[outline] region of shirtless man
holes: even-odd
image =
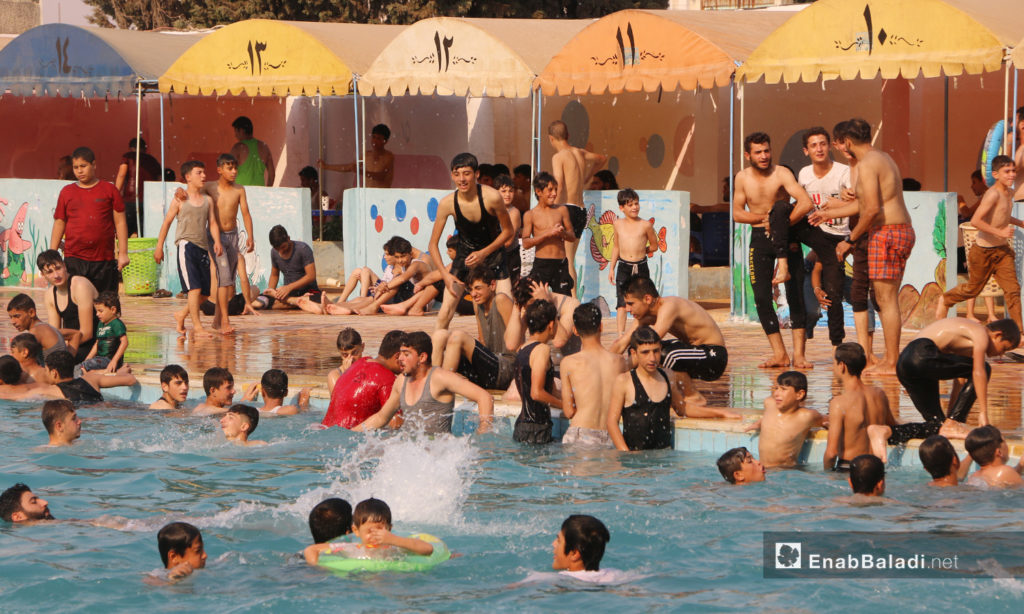
[[[391,134],[389,127],[384,124],[377,124],[372,128],[370,138],[370,148],[365,161],[366,187],[373,188],[392,188],[394,176],[394,154],[385,148]],[[357,163],[339,164],[329,164],[322,161],[318,162],[323,169],[339,172],[356,172],[358,168]]]
[[[1017,108],[1016,115],[1017,147],[1014,157],[1016,172],[1016,176],[1019,183],[1013,197],[1014,202],[1019,202],[1024,201],[1024,106]]]
[[[748,262],[750,279],[754,295],[757,314],[772,350],[772,356],[760,364],[761,368],[784,367],[792,366],[801,370],[813,367],[805,358],[806,333],[803,294],[803,257],[799,248],[790,249],[789,232],[781,218],[789,210],[789,224],[803,223],[804,217],[812,207],[810,197],[787,168],[773,164],[770,138],[766,133],[756,132],[746,136],[744,143],[744,156],[751,165],[738,173],[735,179],[735,193],[733,199],[733,217],[736,223],[752,224]],[[780,332],[778,318],[773,304],[772,286],[784,282],[791,317],[794,352],[792,363],[789,358]],[[771,236],[767,229],[775,201],[782,192],[797,201],[790,211],[787,205],[776,207]],[[771,273],[777,259],[778,269],[773,279]]]
[[[968,435],[965,441],[965,447],[972,460],[979,465],[979,469],[968,478],[968,484],[977,485],[985,485],[992,488],[1018,488],[1024,485],[1021,474],[1024,469],[1024,462],[1019,462],[1013,467],[1006,464],[1009,459],[1009,452],[1008,445],[998,429],[990,424],[973,429]]]
[[[447,329],[454,314],[456,305],[466,292],[465,279],[471,268],[482,265],[491,269],[497,282],[497,292],[511,294],[511,285],[504,260],[503,246],[513,235],[513,229],[505,206],[497,190],[478,184],[478,161],[471,153],[461,153],[454,158],[451,165],[451,175],[457,190],[440,201],[428,247],[436,271],[441,272],[445,290],[436,325],[437,329]],[[454,218],[459,241],[450,269],[443,265],[439,243],[449,217]]]
[[[859,220],[850,233],[849,239],[838,243],[836,247],[836,257],[842,260],[857,241],[866,240],[868,253],[868,273],[878,306],[885,340],[885,354],[877,367],[876,373],[895,373],[899,347],[902,321],[898,300],[898,295],[907,261],[915,242],[915,235],[903,197],[902,180],[899,169],[890,156],[871,146],[871,127],[864,119],[850,119],[846,126],[844,137],[844,146],[853,158],[858,159],[856,191],[859,205]]]
[[[629,347],[632,333],[641,326],[650,326],[661,338],[670,332],[676,339],[662,339],[663,366],[678,373],[686,403],[690,405],[705,405],[707,399],[693,386],[692,378],[713,381],[721,377],[728,363],[728,354],[721,331],[709,314],[696,303],[680,297],[660,297],[654,284],[649,278],[637,277],[630,282],[625,291],[626,306],[634,319],[624,334],[615,341],[610,350],[621,354]]]
[[[606,426],[613,384],[618,375],[626,371],[622,355],[613,353],[604,348],[600,339],[602,330],[600,309],[591,302],[576,307],[573,313],[574,330],[581,340],[581,351],[563,359],[560,365],[563,416],[570,419],[570,425],[563,436],[562,444],[581,447],[614,448]]]
[[[779,375],[771,395],[764,400],[764,414],[761,420],[748,427],[748,431],[760,430],[759,445],[759,457],[765,467],[793,467],[797,465],[801,451],[811,429],[822,426],[824,422],[823,416],[815,410],[803,406],[807,391],[807,379],[803,373],[796,371],[787,371]]]
[[[275,168],[273,157],[269,148],[265,142],[253,138],[254,127],[251,119],[245,116],[239,116],[231,123],[237,141],[229,153],[237,160],[238,173],[236,180],[241,186],[274,186]]]
[[[843,393],[834,397],[830,402],[828,425],[828,438],[823,460],[825,470],[848,471],[850,462],[859,455],[872,453],[868,433],[872,425],[894,426],[895,422],[887,397],[881,388],[864,384],[860,377],[867,363],[863,349],[858,343],[843,343],[836,348],[834,355],[834,374],[843,387]]]
[[[95,341],[94,335],[98,322],[92,302],[98,297],[97,289],[86,277],[69,275],[63,259],[57,250],[45,250],[37,256],[37,268],[52,287],[52,292],[47,292],[44,296],[47,309],[47,322],[61,332],[69,349],[81,362],[91,349]]]
[[[545,280],[553,292],[567,296],[575,296],[575,277],[570,274],[570,266],[567,257],[567,246],[574,241],[568,208],[553,206],[558,189],[554,176],[542,171],[536,177],[533,184],[537,200],[536,206],[523,215],[522,242],[525,249],[537,248],[531,274]]]
[[[583,191],[596,171],[602,168],[607,161],[607,156],[595,153],[570,145],[567,125],[562,120],[556,120],[549,125],[548,131],[550,144],[555,150],[552,159],[552,172],[558,188],[554,203],[566,205],[572,224],[573,239],[565,241],[564,247],[573,284],[572,296],[576,297],[576,273],[574,264],[577,247],[586,225],[587,215],[583,207]]]

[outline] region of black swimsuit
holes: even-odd
[[[520,349],[516,356],[515,363],[515,379],[522,401],[522,410],[515,423],[513,437],[516,442],[543,444],[552,442],[552,424],[550,408],[546,403],[534,400],[531,396],[532,380],[532,369],[530,365],[530,357],[534,349],[538,346],[540,342],[533,342]],[[545,389],[552,390],[554,382],[554,370],[549,360],[547,371],[545,375]]]
[[[478,186],[478,198],[481,214],[480,220],[476,222],[468,220],[462,213],[459,203],[458,192],[453,193],[454,204],[455,224],[459,241],[450,272],[458,279],[464,283],[469,270],[465,263],[465,259],[469,254],[487,248],[501,233],[501,227],[497,216],[491,214],[486,210],[482,193],[482,186]],[[499,248],[490,254],[481,265],[492,269],[495,275],[495,279],[508,279],[508,273],[505,263],[503,248]]]
[[[635,369],[630,372],[634,388],[634,403],[622,410],[622,427],[624,440],[630,450],[672,449],[673,439],[673,425],[670,417],[671,399],[671,387],[669,379],[663,370],[659,368],[658,371],[665,380],[668,390],[664,399],[657,402],[651,401],[638,377]]]
[[[70,283],[74,276],[69,279],[68,289],[68,300],[64,309],[60,309],[58,301],[57,290],[56,286],[52,288],[55,309],[60,317],[61,328],[79,330],[81,330],[81,326],[77,304],[72,299],[70,291]],[[94,315],[93,318],[93,338],[83,342],[77,350],[76,363],[82,363],[90,351],[95,342],[95,334],[99,324],[98,318]]]
[[[69,381],[57,383],[57,387],[61,390],[66,399],[77,405],[84,403],[96,403],[104,401],[102,395],[90,384],[85,380],[81,378],[77,378]]]

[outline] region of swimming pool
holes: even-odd
[[[406,437],[369,437],[339,429],[319,430],[311,425],[321,415],[262,420],[253,437],[271,442],[267,447],[239,448],[225,443],[214,418],[170,417],[123,403],[83,410],[83,439],[71,449],[38,448],[45,442],[37,405],[5,404],[0,408],[5,457],[0,466],[0,487],[24,480],[47,501],[58,519],[101,519],[114,529],[73,521],[27,526],[0,525],[0,588],[6,613],[58,608],[62,611],[367,611],[667,611],[889,609],[919,610],[1020,611],[1024,582],[1013,580],[769,580],[762,578],[762,530],[1024,530],[1020,514],[1024,493],[927,489],[921,469],[897,469],[888,476],[888,502],[864,507],[849,504],[845,480],[811,471],[772,472],[767,483],[740,488],[726,486],[718,475],[712,455],[671,451],[626,455],[613,452],[573,453],[556,446],[527,447],[512,443],[507,426],[491,435],[412,440]],[[397,532],[425,531],[441,537],[459,557],[423,574],[340,577],[306,566],[299,553],[310,541],[306,520],[309,509],[327,496],[343,496],[353,503],[373,494],[391,505]],[[518,585],[530,572],[550,570],[552,540],[569,513],[591,513],[604,521],[613,535],[601,567],[627,570],[629,582],[612,586],[583,585],[567,579]],[[177,519],[192,522],[202,530],[209,558],[206,569],[175,585],[157,588],[143,583],[144,574],[161,566],[154,536],[161,526]]]

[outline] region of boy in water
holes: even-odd
[[[29,295],[22,293],[13,297],[7,304],[7,311],[12,324],[17,331],[32,333],[42,346],[42,355],[44,359],[52,353],[66,349],[66,345],[63,337],[59,330],[48,324],[43,322],[38,318],[35,304]]]
[[[553,176],[545,172],[540,172],[536,177],[533,184],[537,200],[536,206],[524,214],[522,228],[522,245],[524,249],[536,248],[536,255],[533,265],[532,274],[546,281],[553,292],[572,297],[575,285],[569,269],[569,262],[566,256],[566,243],[576,240],[567,208],[554,205],[558,192],[558,184]]]
[[[181,409],[183,404],[187,399],[189,388],[189,375],[184,368],[176,364],[169,364],[162,369],[160,375],[160,383],[162,391],[162,396],[150,405],[148,409],[163,410],[176,410]]]
[[[962,464],[949,439],[941,435],[932,435],[923,441],[919,447],[919,458],[923,466],[933,479],[928,486],[943,487],[957,486],[959,482],[966,474],[970,466],[970,460]]]
[[[551,360],[548,342],[554,335],[556,310],[552,304],[545,300],[536,300],[526,308],[526,320],[529,336],[525,345],[518,351],[515,361],[515,381],[521,396],[521,411],[514,425],[513,440],[522,443],[546,444],[552,441],[551,405],[561,409],[562,404],[554,385],[554,369]]]
[[[352,532],[352,506],[346,501],[339,498],[329,498],[316,505],[311,511],[308,518],[308,522],[314,543],[304,549],[304,556],[308,564],[317,565],[321,552],[330,550],[330,541]]]
[[[610,533],[604,524],[597,518],[587,515],[571,515],[564,521],[556,539],[552,542],[553,554],[552,568],[582,580],[597,581],[603,579],[595,577],[599,571],[606,545],[610,540]]]
[[[987,190],[970,221],[978,230],[975,244],[971,247],[968,257],[969,281],[947,291],[937,305],[935,315],[937,319],[945,318],[950,307],[968,299],[972,304],[991,276],[996,281],[1003,290],[1007,312],[1020,329],[1024,327],[1021,317],[1020,286],[1015,268],[1015,254],[1009,242],[1014,232],[1013,226],[1024,227],[1024,222],[1012,216],[1013,203],[1012,194],[1016,173],[1014,162],[1007,156],[1000,155],[993,158],[992,167],[995,183]]]
[[[379,549],[383,547],[391,547],[422,556],[430,556],[433,552],[433,546],[426,541],[414,538],[397,536],[391,533],[392,525],[392,515],[389,506],[379,499],[369,498],[357,504],[353,512],[352,521],[352,532],[360,539],[361,549]]]
[[[310,389],[305,388],[300,391],[296,405],[285,405],[284,400],[288,393],[288,375],[280,369],[270,369],[264,373],[259,384],[253,384],[242,400],[247,402],[255,400],[258,393],[262,394],[265,404],[258,410],[263,413],[281,416],[293,415],[309,410]]]
[[[155,262],[161,263],[164,256],[164,245],[171,223],[177,219],[175,242],[180,283],[188,297],[186,306],[175,315],[177,333],[186,334],[185,319],[191,317],[194,336],[213,336],[201,326],[199,306],[210,296],[211,276],[209,254],[210,247],[209,238],[213,240],[213,253],[217,258],[223,255],[217,212],[209,196],[202,192],[206,176],[204,163],[193,160],[183,164],[181,168],[182,175],[187,184],[187,200],[172,200],[160,229],[154,255]]]
[[[973,429],[965,439],[965,448],[973,460],[979,465],[979,469],[971,475],[968,484],[984,484],[993,488],[1017,488],[1024,484],[1021,478],[1021,473],[1024,468],[1024,459],[1012,468],[1006,464],[1009,459],[1009,449],[999,430],[995,426],[987,425]]]
[[[112,374],[96,372],[86,372],[79,378],[74,378],[75,359],[69,352],[62,350],[49,355],[45,361],[50,384],[38,384],[26,387],[18,394],[8,396],[9,400],[38,397],[45,398],[66,399],[76,404],[85,404],[98,403],[104,401],[99,389],[120,386],[133,386],[138,382],[127,366]]]
[[[796,466],[800,452],[811,429],[822,426],[824,422],[823,416],[817,411],[802,407],[807,391],[807,378],[802,372],[788,371],[779,375],[771,395],[764,400],[764,416],[746,430],[751,431],[760,429],[759,446],[759,457],[766,467],[780,467],[787,468]]]
[[[562,445],[590,446],[602,448],[614,447],[606,426],[608,410],[615,380],[625,369],[623,357],[604,348],[600,340],[602,330],[600,309],[592,303],[586,303],[575,308],[573,315],[574,330],[581,340],[581,351],[563,359],[560,365],[562,384],[562,413],[571,420],[562,440]]]
[[[747,447],[738,447],[729,450],[722,454],[717,461],[717,466],[722,476],[728,483],[740,485],[765,481],[765,469],[763,464],[752,456]]]
[[[647,256],[650,247],[658,246],[658,238],[651,221],[639,219],[640,204],[638,195],[634,190],[626,188],[618,193],[618,204],[624,218],[616,218],[613,223],[612,246],[608,278],[616,289],[616,322],[617,332],[620,336],[624,333],[626,325],[626,306],[625,297],[626,287],[633,278],[638,277],[650,278]]]
[[[11,339],[11,354],[18,362],[21,368],[33,382],[45,384],[49,382],[47,371],[42,363],[42,346],[36,337],[30,333],[22,333]]]
[[[203,387],[207,396],[206,400],[195,408],[192,413],[196,415],[211,415],[224,413],[231,404],[235,393],[233,376],[227,369],[219,367],[212,367],[205,372],[203,379]]]
[[[74,406],[70,401],[62,399],[46,401],[43,405],[41,415],[42,422],[49,436],[48,446],[68,446],[81,436],[81,420],[78,416]]]
[[[182,522],[175,522],[164,526],[158,533],[158,547],[161,558],[170,580],[178,580],[191,574],[194,570],[204,568],[207,558],[201,533],[197,528],[190,524]]]
[[[126,328],[120,319],[121,311],[119,298],[117,294],[112,292],[102,292],[94,302],[96,315],[100,323],[96,329],[96,340],[81,366],[84,371],[97,370],[103,370],[107,373],[115,373],[122,364],[124,355],[128,345],[128,338]]]
[[[259,424],[259,410],[251,406],[236,403],[229,408],[220,420],[220,425],[227,440],[243,446],[256,445],[266,445],[266,441],[248,440]]]
[[[843,393],[833,398],[829,405],[828,438],[823,461],[824,468],[839,471],[848,470],[850,461],[857,456],[872,452],[869,437],[869,429],[874,425],[894,426],[895,422],[887,397],[880,387],[865,385],[860,377],[867,364],[866,354],[860,344],[852,342],[839,344],[834,353],[834,375],[843,387]]]
[[[361,357],[365,346],[358,331],[352,328],[344,328],[339,332],[336,343],[341,359],[341,365],[329,372],[327,376],[328,384],[328,390],[333,391],[335,385],[340,376],[351,367],[353,363]]]
[[[850,464],[848,481],[854,494],[880,498],[885,492],[885,470],[883,462],[876,456],[869,454],[863,454],[853,459]]]

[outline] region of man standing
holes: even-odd
[[[377,124],[372,128],[370,138],[370,150],[365,159],[366,175],[366,188],[391,188],[394,177],[394,154],[385,148],[390,138],[391,132],[388,126],[384,124]],[[321,161],[322,167],[326,170],[341,172],[356,172],[358,168],[357,163],[339,164],[330,164]]]
[[[907,261],[915,242],[915,235],[903,197],[901,173],[892,158],[871,146],[871,127],[864,119],[851,119],[847,124],[844,139],[846,150],[858,160],[856,192],[860,209],[858,222],[847,240],[839,242],[836,248],[836,255],[841,261],[857,241],[866,240],[868,252],[868,274],[879,309],[885,341],[885,355],[876,369],[877,373],[894,373],[898,356],[902,321],[898,301],[898,295]]]
[[[133,138],[129,143],[129,151],[123,155],[114,186],[121,192],[126,208],[126,216],[129,236],[141,236],[143,232],[143,195],[141,187],[147,181],[159,181],[162,177],[163,172],[160,162],[147,152],[146,142],[142,138],[137,139]],[[136,160],[138,156],[138,185],[136,185]]]
[[[238,162],[238,174],[235,182],[243,186],[270,186],[274,185],[275,169],[273,158],[269,148],[264,142],[253,138],[253,124],[250,118],[240,115],[232,124],[237,141],[230,152]]]
[[[575,240],[565,241],[565,249],[571,277],[573,281],[572,296],[576,298],[576,271],[574,265],[576,250],[586,225],[587,216],[583,206],[583,191],[596,171],[603,167],[607,160],[607,156],[595,153],[570,145],[568,141],[569,135],[567,125],[562,120],[557,120],[548,125],[549,141],[555,151],[552,157],[552,172],[559,188],[554,203],[567,205],[570,214]]]

